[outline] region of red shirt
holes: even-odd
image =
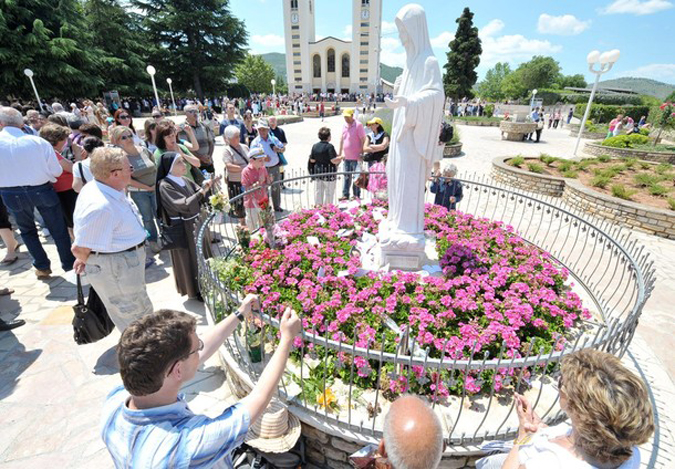
[[[257,184],[259,186],[265,186],[253,192],[244,195],[244,207],[249,208],[261,208],[261,205],[268,203],[268,199],[267,184],[269,177],[268,171],[265,167],[258,169],[253,168],[253,166],[249,164],[242,170],[241,183],[244,189],[247,191],[253,188]]]
[[[53,185],[54,190],[57,192],[63,192],[72,189],[73,181],[73,177],[72,172],[69,172],[64,169],[61,175],[57,177],[56,181]],[[55,151],[58,161],[64,160],[60,153]]]

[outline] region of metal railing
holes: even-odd
[[[380,381],[402,375],[416,379],[412,367],[422,367],[422,380],[434,371],[446,387],[456,386],[459,378],[473,372],[480,380],[497,378],[496,372],[486,378],[485,370],[498,370],[505,377],[502,392],[496,393],[492,384],[489,393],[469,395],[465,383],[456,396],[438,399],[438,385],[431,401],[446,422],[448,444],[458,451],[486,440],[511,437],[517,432],[517,418],[509,391],[528,389],[534,407],[546,422],[555,423],[564,417],[558,406],[558,394],[551,377],[557,371],[561,357],[581,349],[591,347],[622,356],[630,343],[643,307],[654,286],[654,268],[647,254],[628,231],[564,206],[560,199],[517,191],[482,176],[458,177],[463,184],[464,196],[457,210],[510,225],[528,243],[550,253],[552,261],[568,270],[586,307],[593,313],[593,319],[584,321],[574,336],[570,336],[563,346],[545,353],[531,342],[522,358],[504,358],[504,344],[497,355],[472,353],[463,359],[431,358],[411,341],[409,349],[385,347],[386,336],[382,333],[380,349],[356,347],[356,330],[352,341],[332,340],[312,330],[303,330],[299,364],[294,365],[295,382],[288,370],[279,390],[281,396],[302,419],[315,425],[319,422],[345,430],[362,441],[371,441],[380,437],[387,403]],[[277,336],[279,322],[261,311],[257,322],[262,325],[257,344],[251,345],[244,326],[226,342],[227,360],[252,385],[257,381]],[[347,358],[346,407],[336,412],[308,400],[305,388],[308,384],[308,368],[311,362],[316,366],[323,359],[323,376],[318,378],[325,397],[326,383],[335,377],[327,374],[328,349]],[[212,318],[216,320],[238,306],[242,294],[219,279],[205,256],[199,255],[199,266],[202,291]],[[220,242],[211,246],[212,257],[229,257],[238,245],[235,227],[238,220],[212,213],[203,215],[196,229],[198,251],[203,254],[208,231],[220,237]],[[305,172],[288,173],[283,182],[288,189],[282,191],[282,207],[294,209],[313,207],[312,177]],[[366,398],[354,385],[355,357],[364,357],[377,374],[377,385]],[[355,177],[358,173],[333,173],[336,177],[336,199],[346,177]],[[231,198],[231,205],[245,195],[239,194]],[[391,367],[395,370],[387,375],[382,369]],[[289,213],[280,213],[280,219]]]

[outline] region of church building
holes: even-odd
[[[382,91],[380,76],[380,42],[382,15],[382,0],[352,0],[352,41],[346,41],[331,36],[325,37],[317,41],[315,31],[315,12],[316,0],[283,0],[287,80],[290,93],[314,93],[323,92],[346,93],[377,93]]]

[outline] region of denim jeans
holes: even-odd
[[[342,194],[344,198],[349,198],[349,191],[351,185],[352,187],[354,197],[360,198],[360,189],[352,184],[352,175],[345,175],[344,177]],[[344,160],[344,172],[354,172],[358,169],[359,165],[359,160]]]
[[[142,217],[144,227],[149,234],[148,241],[157,241],[158,233],[155,222],[157,208],[156,199],[156,195],[154,191],[150,192],[146,191],[130,191],[131,198],[137,206]]]
[[[0,194],[9,212],[14,216],[23,240],[33,261],[33,265],[36,269],[45,270],[50,268],[51,263],[40,241],[35,223],[34,210],[37,208],[56,245],[63,270],[68,271],[72,269],[75,259],[71,251],[71,241],[68,233],[64,216],[59,199],[51,184],[47,183],[39,186],[27,186],[7,188],[0,188]]]

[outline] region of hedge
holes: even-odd
[[[551,89],[543,89],[538,91],[537,95],[537,99],[543,99],[543,106],[550,106],[561,103],[564,104],[584,104],[588,102],[589,94],[569,92]],[[593,101],[598,104],[617,105],[641,105],[646,104],[643,97],[636,95],[597,93]]]
[[[593,103],[589,117],[594,123],[608,123],[619,114],[631,117],[634,121],[639,121],[641,117],[649,115],[650,107],[641,105],[640,106],[624,105],[625,106],[599,104]],[[587,104],[579,104],[575,106],[574,115],[577,117],[582,118],[585,112]]]

